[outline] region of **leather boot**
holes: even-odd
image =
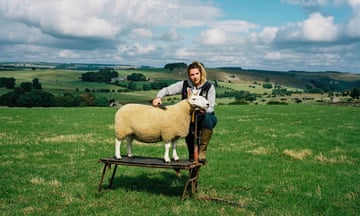
[[[202,128],[201,131],[201,136],[199,150],[199,162],[206,164],[206,153],[207,147],[211,138],[212,132],[212,130],[206,128]]]

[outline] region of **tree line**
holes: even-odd
[[[0,106],[19,107],[68,107],[91,106],[108,106],[109,102],[106,97],[102,97],[96,98],[93,94],[89,93],[85,93],[78,95],[73,95],[69,93],[65,93],[62,95],[56,96],[49,92],[42,90],[42,86],[39,79],[35,78],[32,82],[25,82],[21,83],[19,87],[15,87],[15,78],[0,78],[0,80],[11,83],[11,85],[1,85],[1,87],[5,87],[14,90],[0,96]]]

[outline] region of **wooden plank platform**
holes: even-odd
[[[112,183],[115,176],[118,165],[127,166],[133,166],[153,168],[160,168],[173,169],[178,172],[181,170],[188,170],[189,172],[188,180],[185,182],[184,189],[182,195],[182,199],[184,199],[187,193],[189,185],[191,187],[190,196],[194,195],[197,191],[198,180],[199,176],[200,169],[202,165],[201,163],[193,162],[186,160],[172,161],[168,163],[164,162],[162,158],[149,157],[137,156],[132,157],[122,156],[122,159],[117,159],[113,157],[109,158],[103,158],[99,159],[98,163],[104,163],[104,167],[100,182],[98,189],[99,193],[101,191],[102,187],[103,180],[106,172],[106,169],[111,167],[113,163],[115,166],[109,185],[110,189],[112,187]]]
[[[99,160],[99,162],[113,164],[131,166],[149,167],[156,168],[162,168],[179,169],[183,169],[188,170],[196,166],[198,166],[195,162],[191,162],[187,160],[172,161],[168,163],[164,162],[164,159],[160,158],[150,157],[136,156],[132,157],[122,156],[122,159],[117,159],[113,157],[111,158],[103,158]]]

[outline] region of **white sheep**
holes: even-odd
[[[181,101],[173,105],[169,105],[164,109],[148,105],[134,104],[128,104],[121,107],[115,115],[115,132],[116,136],[115,147],[115,156],[117,159],[121,159],[120,150],[121,142],[126,139],[127,141],[127,153],[128,157],[132,157],[132,143],[133,139],[146,143],[153,143],[161,141],[165,141],[165,147],[164,162],[170,162],[169,154],[170,144],[173,150],[172,155],[174,160],[179,160],[176,150],[176,142],[180,137],[183,138],[188,134],[191,118],[191,114],[195,108],[205,109],[209,106],[209,102],[204,97],[192,95],[188,98]]]

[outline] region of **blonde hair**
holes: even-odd
[[[199,69],[201,76],[201,80],[200,84],[204,84],[202,83],[206,82],[206,75],[207,77],[206,71],[204,66],[201,62],[195,61],[193,62],[189,65],[187,69],[187,74],[189,78],[190,74],[190,69],[195,69],[195,68]]]

